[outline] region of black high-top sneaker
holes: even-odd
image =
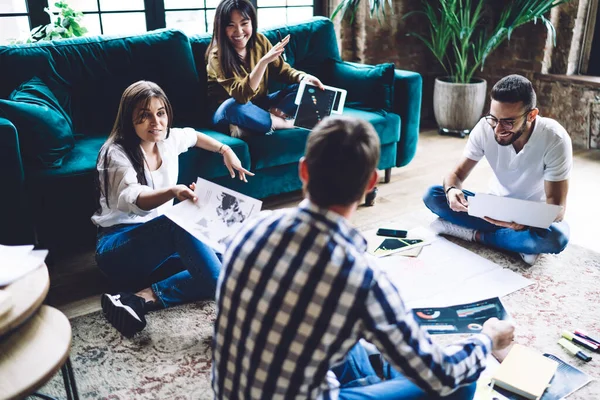
[[[146,325],[145,315],[147,311],[145,299],[132,293],[122,292],[115,295],[104,293],[101,298],[101,304],[104,315],[111,325],[119,331],[124,336],[130,338],[136,333],[144,329]]]

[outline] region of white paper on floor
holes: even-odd
[[[373,257],[375,263],[384,271],[399,290],[406,305],[411,308],[422,307],[443,307],[475,302],[494,297],[501,297],[535,283],[514,272],[488,260],[440,236],[431,239],[433,233],[423,228],[411,231],[418,237],[431,238],[430,245],[423,247],[421,254],[415,258],[400,257],[395,255],[377,259]]]

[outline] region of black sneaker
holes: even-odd
[[[145,303],[144,299],[131,293],[122,292],[115,295],[105,293],[101,297],[101,304],[104,315],[114,328],[115,328],[124,336],[130,338],[136,333],[144,329],[146,322],[145,316],[146,312]]]

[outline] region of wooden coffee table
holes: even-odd
[[[48,270],[45,263],[38,268],[2,289],[11,295],[13,307],[6,315],[0,316],[0,340],[6,334],[20,326],[38,310],[42,304],[48,292],[50,283],[49,279]]]
[[[46,305],[42,305],[49,289],[49,278],[47,266],[44,264],[3,289],[11,295],[13,306],[8,313],[0,317],[0,399],[20,399],[31,394],[45,383],[61,369],[68,400],[79,399],[69,355],[71,342],[71,327],[68,319],[62,312]],[[48,396],[38,395],[37,397],[48,398]]]

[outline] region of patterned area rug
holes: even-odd
[[[147,328],[132,340],[123,338],[106,323],[100,312],[73,319],[73,337],[71,356],[81,399],[211,399],[210,378],[212,329],[215,316],[214,302],[203,302],[160,311],[149,315]],[[591,362],[585,363],[565,352],[557,343],[561,330],[578,328],[600,335],[600,254],[571,244],[561,255],[544,255],[535,266],[529,268],[514,256],[456,240],[460,244],[476,253],[535,281],[535,284],[503,298],[505,306],[517,323],[516,342],[553,354],[590,374],[596,379],[600,379],[600,354],[595,354]],[[595,380],[569,397],[569,399],[600,399],[600,382]],[[57,375],[39,392],[65,398],[61,378]],[[443,341],[456,337],[447,335]]]

